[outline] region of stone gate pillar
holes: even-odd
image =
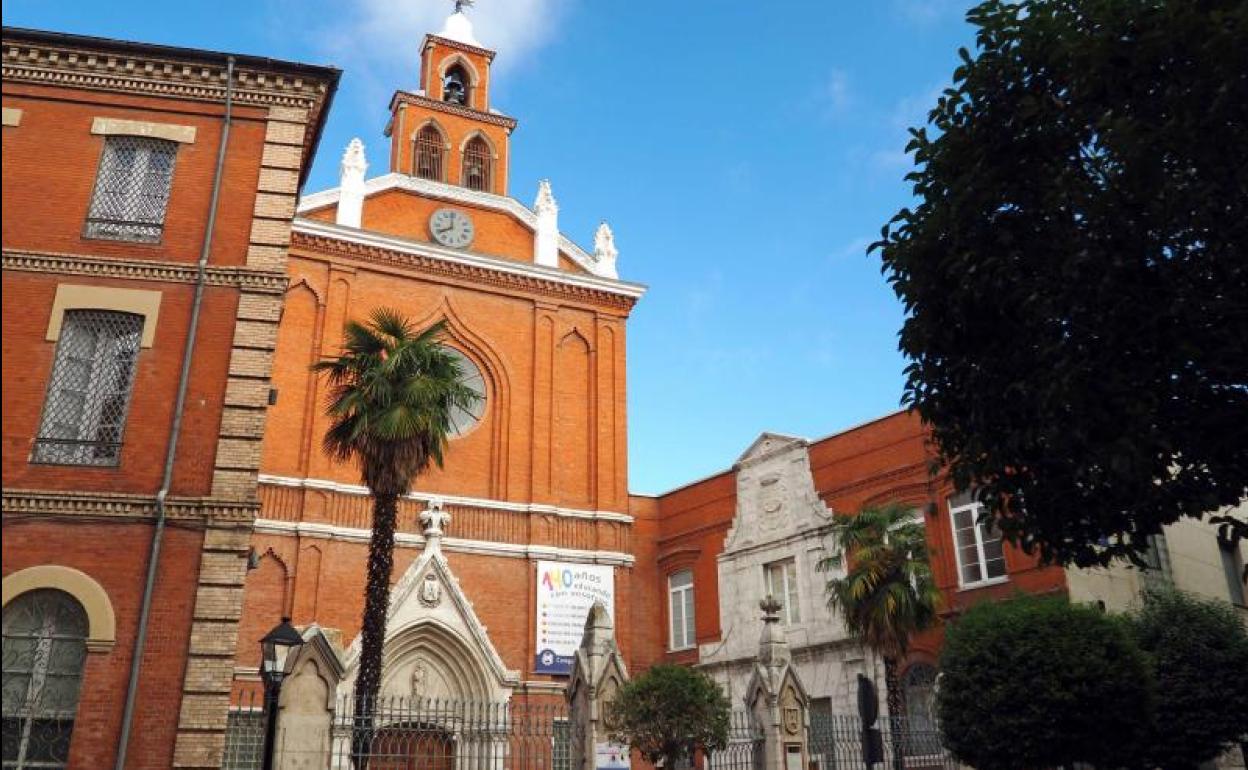
[[[745,704],[755,727],[763,736],[762,757],[756,764],[756,770],[805,770],[809,762],[809,698],[797,673],[791,664],[791,657],[784,631],[779,622],[780,603],[769,595],[760,604],[764,624],[754,670],[746,690]]]
[[[280,694],[274,762],[277,770],[298,770],[329,767],[332,747],[332,730],[337,688],[344,671],[342,662],[333,644],[318,626],[313,625],[301,632],[305,642],[296,652]]]
[[[589,612],[582,641],[575,655],[566,695],[569,707],[571,770],[594,770],[601,764],[608,766],[628,763],[628,747],[612,746],[609,737],[609,708],[620,688],[628,679],[626,667],[615,642],[612,621],[604,605],[597,601]],[[600,752],[604,762],[598,762]]]

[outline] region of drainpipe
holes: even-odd
[[[206,228],[197,265],[195,290],[190,320],[183,356],[161,486],[156,495],[156,524],[150,548],[136,640],[131,662],[115,769],[124,770],[148,627],[152,599],[166,520],[166,502],[171,486],[185,403],[189,386],[190,372],[206,280],[206,269],[212,244],[221,185],[231,124],[235,58],[231,55],[227,58],[225,108]]]

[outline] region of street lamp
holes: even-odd
[[[262,648],[261,676],[264,684],[266,723],[263,763],[263,770],[272,770],[278,705],[280,692],[283,680],[288,673],[288,665],[297,649],[304,641],[301,635],[290,623],[290,617],[283,617],[281,623],[260,640]]]

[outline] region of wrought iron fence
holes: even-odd
[[[742,710],[734,710],[730,714],[728,747],[711,753],[709,757],[708,770],[756,770],[762,766],[763,732],[753,722],[749,713]]]
[[[938,726],[925,720],[920,723],[903,718],[881,719],[877,722],[882,746],[882,758],[878,763],[868,764],[863,751],[865,736],[861,720],[855,716],[823,714],[812,711],[809,740],[811,758],[820,770],[888,770],[901,767],[907,770],[958,770],[962,767],[943,745]]]
[[[397,697],[378,699],[369,712],[371,719],[355,719],[355,702],[349,698],[338,699],[333,708],[318,714],[283,714],[274,741],[275,767],[327,767],[337,770],[353,770],[364,766],[373,770],[572,770],[573,728],[564,704],[500,703]],[[265,723],[259,694],[242,698],[231,711],[223,766],[224,770],[258,770],[262,765]]]

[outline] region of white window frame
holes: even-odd
[[[1009,582],[1008,566],[1004,561],[1004,549],[1002,561],[1004,571],[1000,576],[987,577],[987,560],[985,550],[985,526],[979,522],[979,515],[983,508],[982,504],[972,496],[968,502],[956,505],[953,498],[949,500],[949,517],[959,585],[962,588],[973,588]],[[967,582],[964,578],[964,566],[958,534],[957,513],[970,511],[981,580]]]
[[[694,597],[694,584],[692,569],[681,569],[668,574],[669,651],[678,651],[696,648],[696,615]],[[688,582],[680,585],[673,585],[677,577],[688,575]],[[679,606],[680,624],[677,624],[677,610]]]
[[[801,622],[800,599],[800,582],[798,578],[797,561],[794,556],[764,565],[764,592],[781,602],[781,621],[787,625],[793,625]],[[781,582],[777,593],[773,576],[778,576]]]

